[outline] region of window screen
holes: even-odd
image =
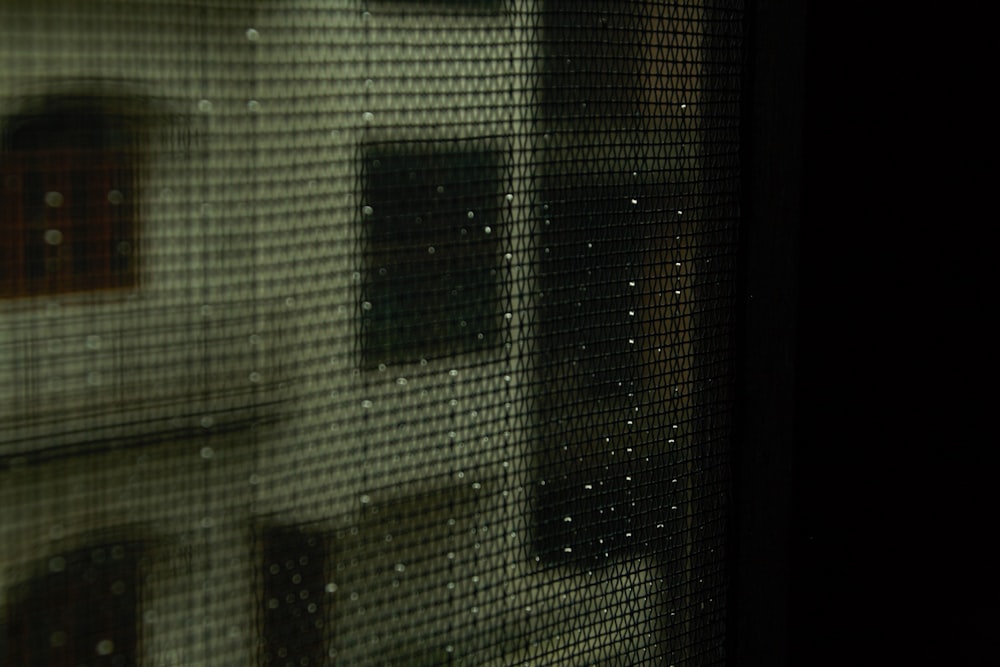
[[[726,547],[739,139],[742,7],[736,0],[648,0],[624,3],[559,0],[144,0],[14,2],[0,3],[0,170],[0,278],[0,649],[6,664],[223,665],[705,665],[725,662]],[[126,543],[122,564],[87,564]],[[100,606],[111,616],[87,620],[83,606]],[[46,574],[49,563],[78,564]]]

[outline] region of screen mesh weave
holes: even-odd
[[[0,4],[0,504],[0,654],[8,665],[722,665],[727,587],[725,547],[738,182],[742,9],[739,0],[653,0],[613,3],[591,0],[11,0]]]

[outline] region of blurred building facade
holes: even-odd
[[[590,391],[576,403],[621,412],[621,431],[568,435],[583,457],[536,456],[556,401],[537,411],[539,338],[538,293],[558,291],[559,262],[539,271],[540,238],[582,244],[586,230],[544,237],[551,218],[536,163],[540,151],[572,156],[571,126],[553,135],[540,126],[546,116],[573,116],[577,109],[544,109],[539,99],[541,11],[535,2],[419,3],[294,0],[88,2],[16,0],[0,7],[3,257],[0,299],[0,604],[6,653],[12,664],[76,664],[85,657],[108,664],[190,665],[299,664],[554,664],[554,655],[594,663],[624,655],[655,658],[661,638],[662,571],[634,555],[603,554],[600,567],[546,565],[529,543],[534,466],[593,468],[566,481],[584,487],[599,476],[633,470],[609,465],[605,440],[631,438],[633,395],[679,408],[689,365],[662,352],[687,346],[681,294],[691,283],[680,252],[649,243],[632,274],[613,274],[614,281],[646,289],[621,307],[623,322],[609,321],[606,338],[628,347],[639,336],[650,342],[635,356],[647,369],[609,392]],[[615,206],[564,213],[575,220],[675,206],[653,182],[640,187],[594,182]],[[684,110],[698,98],[681,88],[630,100],[639,107]],[[679,157],[648,154],[639,160],[661,178]],[[666,61],[665,50],[694,54],[693,43],[658,45],[643,63]],[[437,221],[403,235],[398,220],[423,215]],[[670,375],[672,390],[643,386],[642,373]],[[632,164],[608,151],[609,171],[633,174]],[[633,133],[697,130],[663,121]],[[465,296],[435,297],[447,281],[463,286]],[[669,75],[644,66],[632,74],[646,79]],[[651,22],[640,33],[662,34],[672,27]],[[572,524],[573,512],[557,508],[555,521]],[[548,190],[580,187],[549,177]],[[654,331],[662,316],[681,324]]]

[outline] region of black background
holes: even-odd
[[[804,12],[800,2],[752,2],[749,13],[752,94],[747,113],[753,129],[747,163],[753,170],[773,170],[773,177],[748,181],[749,242],[743,299],[751,304],[751,288],[783,262],[773,251],[792,248],[795,260],[785,281],[762,283],[778,292],[763,313],[748,304],[739,372],[744,410],[793,394],[787,425],[772,426],[769,434],[745,418],[737,441],[737,560],[732,664],[995,664],[1000,634],[993,460],[996,430],[988,420],[996,392],[995,338],[988,317],[996,310],[993,285],[995,211],[989,209],[989,36],[981,34],[985,17],[812,3]],[[782,368],[768,361],[760,320],[792,323],[783,341],[794,349],[793,362]],[[790,149],[763,144],[759,115],[801,119],[801,127],[788,125]],[[799,195],[797,212],[769,217],[766,201]],[[762,72],[759,57],[762,49],[789,57],[775,60]],[[760,85],[770,76],[802,87]],[[762,496],[760,477],[780,492]],[[784,62],[788,70],[775,73],[773,62]]]

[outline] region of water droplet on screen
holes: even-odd
[[[118,190],[110,190],[107,197],[109,202],[113,205],[117,205],[121,204],[124,200],[124,195]]]
[[[374,210],[372,206],[368,205],[364,205],[362,209],[362,213],[366,216],[370,216],[374,214]]]
[[[369,409],[373,407],[373,402],[370,400],[366,399],[361,402],[361,407],[364,409]]]
[[[96,650],[99,655],[109,655],[113,652],[114,648],[113,642],[109,639],[103,639],[97,643]]]
[[[475,216],[475,215],[474,211],[471,211],[471,210],[467,212],[467,216],[469,219],[473,219]]]
[[[256,42],[259,38],[259,34],[257,30],[253,28],[246,29],[245,35],[247,40],[252,42]]]
[[[370,311],[373,307],[371,302],[365,300],[362,304],[362,309],[365,311]]]
[[[492,228],[489,226],[485,226],[484,229],[484,233],[489,234],[493,233],[492,232]]]
[[[435,254],[436,250],[435,247],[431,246],[429,246],[427,250],[428,254]]]
[[[214,454],[214,450],[210,447],[206,446],[206,447],[201,448],[200,453],[201,458],[205,459],[209,459],[213,458]]]
[[[62,194],[56,191],[50,191],[45,194],[44,199],[45,203],[50,207],[55,208],[60,207],[63,203],[64,199]]]
[[[374,114],[371,112],[366,112],[368,111],[362,113],[362,120],[366,123],[370,123],[374,121]]]
[[[249,112],[254,113],[258,112],[260,109],[260,103],[255,100],[249,100],[247,103],[247,108]]]
[[[198,110],[204,113],[207,113],[212,111],[213,106],[212,102],[206,99],[203,99],[198,102]]]

